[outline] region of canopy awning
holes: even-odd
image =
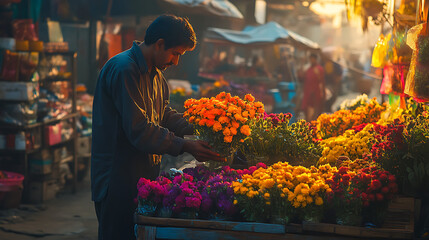
[[[317,50],[321,49],[317,43],[284,28],[276,22],[269,22],[265,24],[258,26],[249,26],[245,27],[242,31],[238,31],[226,29],[214,28],[209,28],[206,32],[205,38],[208,39],[218,40],[231,42],[233,43],[246,45],[251,44],[284,43],[298,44],[311,49]]]
[[[159,5],[163,7],[172,8],[176,11],[183,12],[187,14],[207,15],[211,15],[234,18],[243,19],[243,16],[236,6],[227,0],[158,0]]]

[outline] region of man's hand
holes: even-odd
[[[221,156],[217,153],[212,151],[210,146],[207,142],[200,140],[186,140],[183,146],[183,151],[189,153],[193,155],[197,161],[201,162],[210,161],[225,162],[225,158],[219,157]]]

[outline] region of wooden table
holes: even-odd
[[[371,239],[414,239],[414,198],[398,198],[390,204],[385,223],[382,228],[369,228],[337,225],[333,224],[304,222],[303,224],[290,224],[286,225],[248,222],[218,221],[187,219],[169,218],[147,217],[135,213],[135,229],[137,240],[174,239],[201,239],[205,240],[218,239],[239,240],[243,239],[258,240],[280,239],[297,240],[323,240],[340,239],[344,240]]]

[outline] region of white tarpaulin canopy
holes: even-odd
[[[227,0],[158,0],[158,3],[162,6],[168,7],[172,7],[176,10],[185,12],[188,14],[208,14],[225,17],[229,17],[234,18],[243,19],[243,16],[236,6]]]
[[[275,43],[279,43],[283,42],[288,43],[296,43],[312,49],[320,49],[318,44],[306,38],[284,28],[276,22],[270,22],[263,25],[257,26],[249,26],[245,27],[242,31],[238,31],[225,29],[215,28],[208,28],[208,29],[204,38],[209,39],[222,40],[232,42],[238,44],[252,44]]]

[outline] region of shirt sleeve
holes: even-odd
[[[183,114],[178,112],[170,107],[166,107],[164,114],[164,117],[162,122],[162,126],[163,126],[174,132],[176,136],[182,137],[185,135],[192,135],[194,131],[194,129],[193,125],[188,123],[183,117]]]
[[[183,117],[183,113],[179,113],[174,109],[172,108],[167,106],[164,112],[163,118],[161,124],[163,126],[167,128],[171,131],[175,133],[175,135],[183,138],[184,135],[191,135],[194,133],[194,129],[193,125],[188,123]],[[169,96],[170,94],[168,85],[165,79],[161,74],[160,76],[162,79],[163,83],[163,87],[165,99],[164,99],[167,103],[168,105],[169,101]]]
[[[140,74],[138,72],[128,69],[117,69],[112,76],[110,89],[115,106],[119,113],[121,124],[125,134],[133,146],[142,151],[151,154],[164,154],[166,153],[175,156],[180,155],[185,140],[177,136],[166,128],[157,125],[148,120],[144,107],[143,100],[139,91],[138,82],[140,78]]]

